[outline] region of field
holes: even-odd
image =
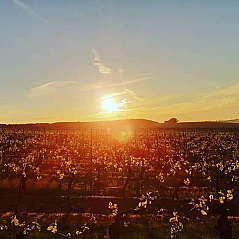
[[[238,191],[239,187],[239,131],[235,128],[206,129],[139,128],[133,128],[129,126],[123,126],[116,128],[91,128],[73,129],[18,126],[7,125],[2,127],[0,135],[1,144],[0,153],[0,238],[109,238],[108,228],[116,218],[120,218],[119,226],[122,230],[121,238],[180,238],[184,239],[188,238],[218,238],[223,229],[217,227],[220,218],[224,218],[224,224],[228,224],[235,239],[239,232],[239,209],[238,205],[239,199]]]

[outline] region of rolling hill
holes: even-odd
[[[160,128],[167,129],[165,128],[176,129],[211,129],[209,128],[216,129],[239,129],[239,119],[224,121],[216,121],[194,122],[186,122],[170,123],[164,122],[166,123],[160,123],[155,121],[144,119],[127,119],[125,120],[99,121],[91,122],[67,122],[45,123],[19,124],[1,124],[0,127],[12,127],[23,128],[46,129],[60,129],[65,130],[72,129],[70,130],[83,129],[105,129],[109,128],[114,129],[118,129],[124,127],[129,127],[132,129],[145,129]]]

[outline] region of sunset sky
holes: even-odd
[[[25,123],[71,121],[91,121],[136,118],[150,119],[160,122],[175,117],[181,122],[188,121],[221,120],[239,118],[239,1],[224,0],[146,0],[7,0],[0,0],[0,77],[1,81],[0,96],[0,123]]]

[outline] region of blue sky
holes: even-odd
[[[144,118],[162,122],[174,116],[182,121],[220,120],[238,118],[239,94],[239,43],[239,1],[195,1],[183,0],[179,1],[143,0],[122,1],[104,0],[87,1],[79,0],[1,0],[0,5],[0,44],[0,76],[1,80],[0,97],[0,123],[23,123],[69,121],[89,121],[134,118]],[[103,107],[105,100],[110,100],[114,106],[112,110],[108,110]]]

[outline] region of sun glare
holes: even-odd
[[[114,99],[113,99],[107,98],[109,99],[104,99],[102,103],[102,107],[107,113],[111,113],[117,110],[117,104]]]

